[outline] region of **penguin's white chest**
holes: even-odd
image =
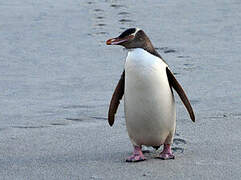
[[[176,114],[174,98],[168,82],[166,71],[167,65],[159,58],[142,49],[138,48],[128,52],[125,65],[125,80],[124,105],[127,129],[128,133],[133,144],[138,145],[157,146],[162,144],[169,138],[171,142],[172,140],[176,124]]]

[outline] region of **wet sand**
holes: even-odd
[[[241,100],[241,71],[241,31],[239,27],[241,23],[241,3],[235,0],[214,2],[208,1],[194,2],[178,1],[162,2],[153,0],[147,2],[137,3],[133,1],[66,1],[40,1],[26,0],[21,2],[15,0],[0,3],[0,90],[0,118],[0,179],[162,179],[239,179],[241,175]],[[192,123],[184,107],[177,95],[177,128],[173,148],[176,160],[165,161],[154,159],[157,153],[152,149],[146,155],[149,160],[133,164],[124,162],[125,158],[132,153],[132,147],[126,131],[122,102],[113,128],[109,128],[107,121],[107,114],[109,101],[123,69],[124,60],[127,52],[118,47],[111,47],[104,45],[107,39],[116,36],[125,29],[130,27],[138,27],[143,29],[151,39],[154,45],[168,64],[187,93],[196,114],[196,123]]]

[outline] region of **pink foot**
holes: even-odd
[[[164,149],[163,150],[157,158],[164,160],[175,159],[175,157],[172,153],[170,144],[164,144]]]
[[[137,162],[146,160],[146,159],[143,154],[141,150],[141,147],[137,146],[134,146],[134,150],[133,154],[126,159],[126,162]]]

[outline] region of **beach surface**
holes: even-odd
[[[241,2],[237,0],[203,1],[186,1],[182,0],[164,1],[153,0],[140,2],[123,0],[90,0],[86,1],[62,0],[57,1],[51,0],[12,0],[0,2],[0,146],[0,179],[6,180],[25,179],[158,179],[240,179],[241,175],[241,39]],[[190,120],[185,108],[176,93],[177,113],[177,128],[173,146],[175,160],[163,161],[155,158],[162,149],[156,150],[145,146],[147,160],[139,163],[126,163],[125,158],[131,154],[133,149],[127,134],[122,101],[117,113],[114,127],[109,127],[107,120],[108,105],[115,87],[122,72],[127,51],[120,47],[104,45],[106,40],[117,36],[126,29],[131,27],[138,27],[144,30],[151,40],[158,51],[165,60],[186,92],[194,109],[196,117],[195,124]]]

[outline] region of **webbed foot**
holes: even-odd
[[[169,144],[164,144],[164,148],[162,152],[161,152],[159,156],[156,157],[163,160],[175,159],[175,157],[172,152],[171,149],[171,145]]]
[[[134,150],[133,154],[126,159],[126,162],[137,162],[146,160],[146,159],[143,154],[141,149],[142,148],[138,146],[134,146]]]

